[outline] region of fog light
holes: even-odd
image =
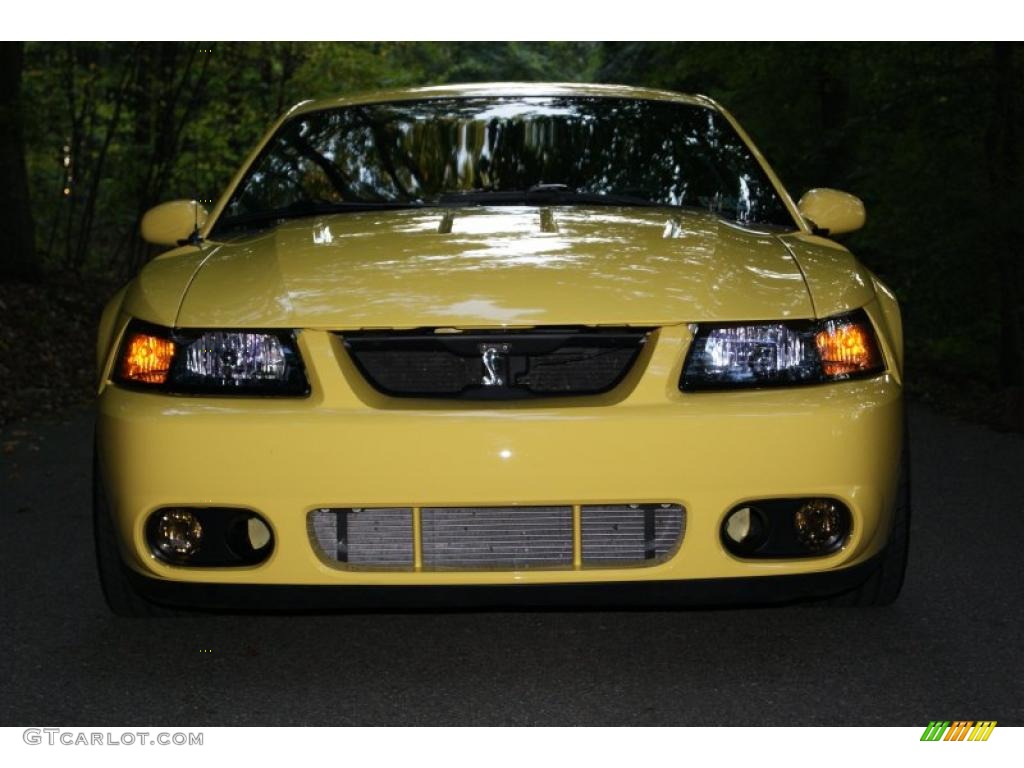
[[[837,504],[833,501],[822,499],[814,499],[804,503],[794,514],[794,524],[798,540],[804,547],[813,552],[820,552],[833,548],[846,534],[844,519]]]
[[[751,552],[762,546],[767,539],[768,531],[768,525],[764,514],[755,507],[745,506],[732,511],[727,517],[723,526],[723,534],[731,550],[743,552]]]
[[[166,510],[160,514],[157,522],[155,544],[161,553],[172,560],[188,559],[192,557],[198,552],[203,533],[202,525],[193,513],[185,510]]]

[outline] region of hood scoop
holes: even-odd
[[[559,227],[555,210],[550,206],[524,206],[493,207],[485,209],[475,207],[443,210],[434,233],[444,235],[480,235],[483,231],[498,232],[505,228],[509,234],[559,234]]]

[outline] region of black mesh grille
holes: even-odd
[[[477,332],[439,333],[430,329],[404,332],[361,332],[343,334],[346,348],[361,373],[374,388],[387,395],[399,397],[442,397],[476,399],[508,399],[565,395],[591,395],[609,391],[622,381],[634,363],[649,333],[649,329],[620,328],[604,329],[569,329],[559,328],[510,332]]]
[[[631,364],[635,355],[635,350],[631,348],[610,349],[597,347],[573,347],[561,349],[548,355],[531,356],[528,384],[532,391],[540,393],[569,393],[581,390],[604,391],[615,385]]]
[[[358,361],[364,374],[376,388],[389,393],[403,393],[420,392],[424,394],[445,394],[459,392],[473,374],[469,369],[469,360],[452,355],[423,350],[403,350],[372,349],[359,352]]]

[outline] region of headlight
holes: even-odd
[[[680,383],[682,390],[713,389],[818,383],[874,374],[884,369],[870,321],[862,310],[850,314],[818,321],[801,321],[739,324],[699,325],[690,348]]]
[[[273,395],[307,395],[309,388],[292,331],[270,330],[265,331],[173,330],[133,320],[127,329],[120,350],[114,378],[119,384],[174,393],[201,394]]]

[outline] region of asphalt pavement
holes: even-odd
[[[881,609],[838,608],[815,603],[772,608],[644,611],[535,611],[305,615],[191,615],[169,619],[115,619],[104,607],[94,567],[90,514],[91,414],[80,410],[59,423],[15,425],[0,434],[0,606],[0,725],[572,725],[926,725],[929,720],[996,720],[1002,725],[1024,725],[1024,578],[1024,436],[999,433],[912,408],[913,516],[910,567],[904,593],[895,605]]]

